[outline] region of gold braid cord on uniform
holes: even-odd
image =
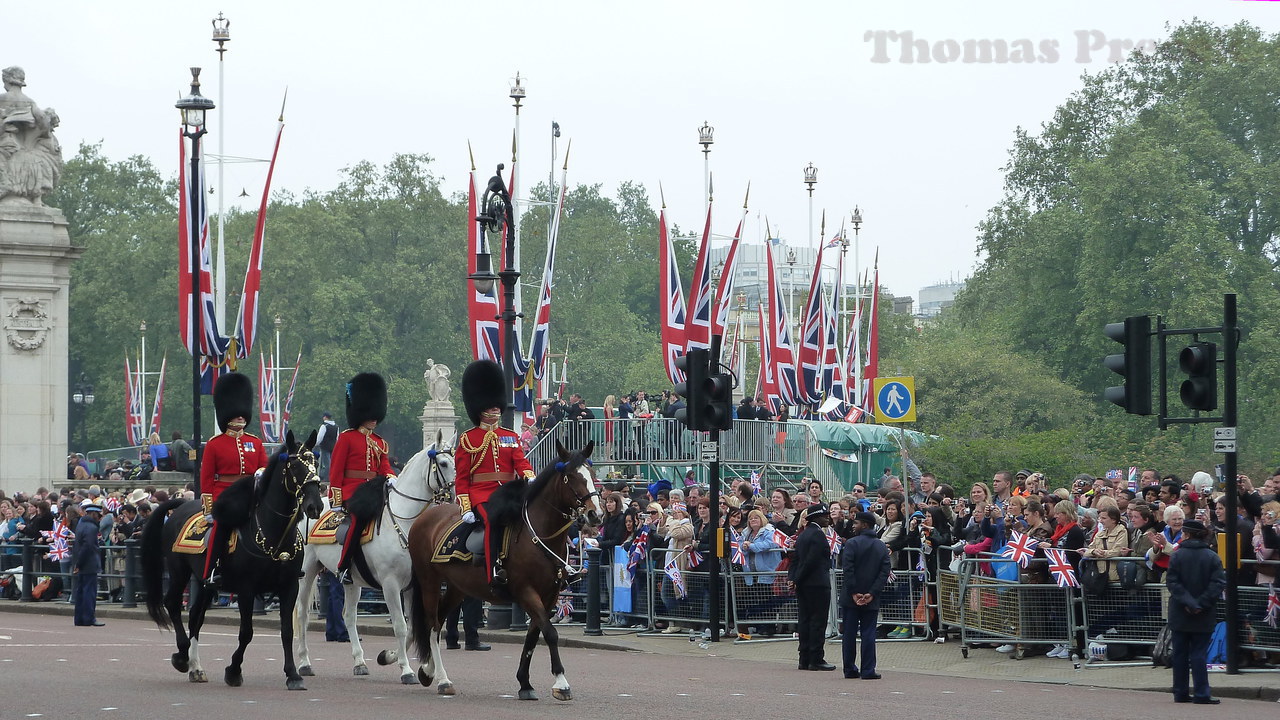
[[[491,424],[481,423],[478,427],[487,430],[479,446],[473,446],[465,433],[461,436],[460,448],[471,455],[479,455],[491,449],[494,467],[498,469],[499,457],[499,441],[496,431],[497,423]],[[473,457],[473,468],[476,460]]]

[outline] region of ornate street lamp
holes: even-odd
[[[506,399],[502,417],[502,426],[515,430],[513,395],[515,372],[515,322],[517,318],[515,307],[515,291],[520,274],[514,265],[515,247],[513,202],[502,178],[505,165],[500,163],[494,175],[489,181],[481,200],[480,213],[475,219],[480,232],[480,244],[476,257],[476,271],[468,276],[478,292],[487,293],[493,289],[495,280],[500,279],[503,289],[503,301],[500,316],[503,327],[503,367],[506,385],[503,395]],[[490,231],[504,237],[504,268],[496,274],[492,270],[491,254],[488,250],[488,235]],[[512,87],[513,99],[518,85]]]
[[[714,128],[704,121],[704,125],[698,129],[699,135],[699,143],[702,147],[702,151],[704,154],[704,203],[709,203],[711,190],[710,180],[709,159],[710,148],[713,143]]]
[[[93,385],[89,381],[88,375],[82,372],[77,383],[73,389],[72,400],[78,411],[80,423],[80,444],[83,451],[87,452],[88,447],[87,438],[87,415],[88,407],[94,403],[95,398]]]
[[[191,140],[188,208],[189,251],[191,287],[190,330],[192,357],[192,385],[193,443],[196,451],[193,471],[195,480],[195,493],[200,495],[201,427],[201,406],[200,339],[202,334],[199,284],[200,278],[200,239],[201,221],[200,212],[203,200],[199,194],[199,166],[201,137],[206,134],[206,113],[216,107],[214,102],[200,93],[200,68],[192,67],[191,92],[179,100],[174,106],[181,111],[183,126],[183,135]]]

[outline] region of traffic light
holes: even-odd
[[[1179,364],[1182,371],[1189,376],[1181,385],[1180,390],[1180,400],[1189,408],[1193,410],[1209,411],[1217,408],[1217,345],[1211,342],[1196,342],[1182,349],[1179,354]]]
[[[1128,414],[1152,415],[1150,316],[1135,316],[1127,318],[1122,323],[1108,323],[1103,330],[1107,337],[1124,345],[1124,353],[1105,356],[1103,366],[1125,377],[1124,385],[1107,387],[1104,392],[1105,399],[1124,408]]]
[[[702,414],[702,419],[705,423],[708,430],[731,430],[733,425],[732,394],[734,383],[734,376],[728,373],[721,372],[709,376],[706,382],[706,406]]]
[[[692,430],[706,430],[703,415],[705,401],[705,390],[709,373],[710,351],[704,348],[689,349],[683,356],[675,359],[675,367],[685,373],[686,382],[675,384],[674,393],[685,399],[686,408],[676,412],[675,417]]]

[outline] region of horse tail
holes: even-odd
[[[421,584],[417,581],[416,575],[411,581],[411,613],[414,645],[420,659],[431,657],[430,641],[434,628],[423,607]]]
[[[164,566],[163,533],[166,518],[171,510],[183,504],[184,500],[176,498],[166,501],[155,508],[143,528],[141,539],[141,559],[144,589],[148,614],[158,627],[166,630],[171,628],[171,621],[164,606],[163,589]]]

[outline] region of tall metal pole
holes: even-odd
[[[1238,562],[1240,555],[1239,543],[1238,510],[1237,453],[1233,451],[1225,453],[1226,527],[1226,640],[1227,644],[1226,661],[1226,673],[1239,674],[1239,645]],[[1237,319],[1237,296],[1233,293],[1224,295],[1224,320],[1222,333],[1224,348],[1224,392],[1223,417],[1225,426],[1233,429],[1237,428],[1237,344],[1238,340]]]
[[[704,207],[710,203],[711,189],[710,179],[709,158],[710,148],[713,143],[714,128],[704,121],[704,125],[699,128],[699,143],[702,147],[702,151],[704,154]]]
[[[197,497],[201,494],[200,473],[202,436],[201,427],[201,394],[200,349],[201,327],[200,292],[200,225],[199,208],[202,200],[198,181],[200,138],[206,131],[203,126],[188,134],[192,142],[189,175],[190,186],[188,200],[188,226],[190,237],[189,251],[191,279],[191,302],[190,313],[192,352],[192,384],[193,444],[196,456],[193,466],[195,492]]]
[[[145,379],[147,375],[145,371],[146,365],[146,323],[144,321],[140,323],[141,345],[141,352],[139,366],[137,372],[137,380],[141,397],[141,402],[140,407],[143,414],[144,424],[143,435],[149,437],[151,424],[151,417],[148,411],[148,405],[146,399]],[[147,439],[142,441],[143,446],[147,444]]]
[[[276,434],[278,442],[284,442],[284,420],[282,415],[280,373],[280,329],[283,321],[280,316],[276,316],[274,321],[275,335],[275,350],[272,369],[275,393],[273,410],[276,428]]]
[[[519,234],[520,230],[521,209],[516,200],[516,193],[524,191],[520,176],[521,172],[521,164],[518,160],[518,150],[520,143],[520,112],[523,101],[527,94],[518,72],[514,84],[510,89],[509,96],[512,100],[515,111],[512,151],[512,188],[509,188],[511,206],[509,210],[511,223],[507,232],[509,240],[508,251],[512,260],[512,267],[518,271],[521,265]],[[512,336],[522,330],[522,298],[517,291],[514,301],[515,323]],[[507,425],[518,433],[520,428]]]
[[[229,22],[221,12],[213,21],[213,41],[217,43],[219,84],[217,105],[219,110],[218,155],[218,178],[215,193],[217,197],[218,222],[217,229],[218,233],[217,262],[215,284],[215,309],[219,327],[223,331],[227,331],[226,318],[226,278],[224,229],[225,165],[225,140],[224,57],[229,36]]]
[[[708,468],[709,502],[711,509],[710,515],[714,524],[712,536],[712,556],[708,572],[710,610],[709,617],[710,642],[720,642],[721,597],[720,576],[721,550],[724,546],[723,521],[719,511],[720,481],[720,431],[712,428],[709,432],[709,441],[716,443],[716,459],[711,461]],[[711,339],[710,355],[713,364],[712,373],[719,372],[717,365],[721,350],[721,336],[713,335]]]

